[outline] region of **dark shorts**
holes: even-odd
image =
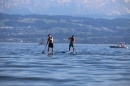
[[[53,43],[49,43],[48,46],[49,47],[53,48]]]
[[[75,44],[71,43],[70,42],[69,47],[74,47],[74,45]]]

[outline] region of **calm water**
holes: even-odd
[[[45,45],[39,45],[35,43],[0,43],[0,86],[40,86],[38,85],[45,86],[130,86],[130,49],[115,49],[109,48],[109,45],[97,45],[81,44],[77,44],[75,45],[77,53],[78,54],[61,53],[61,51],[67,51],[68,49],[68,44],[55,44],[55,54],[51,56],[46,55],[48,54],[44,54],[40,53],[44,50]],[[126,46],[130,47],[130,44]]]

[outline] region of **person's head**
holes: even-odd
[[[74,37],[74,35],[71,36]]]
[[[51,37],[50,33],[49,35],[48,33],[48,37]]]

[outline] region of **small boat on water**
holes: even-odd
[[[108,46],[111,48],[124,48],[128,49],[128,47],[123,44],[125,43],[120,43],[119,45],[115,46]]]
[[[127,48],[128,50],[128,47],[126,46],[108,46],[111,48]]]

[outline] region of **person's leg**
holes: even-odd
[[[75,52],[74,44],[72,44],[73,52]]]
[[[70,52],[70,48],[69,46],[69,50]]]
[[[73,46],[73,52],[75,52],[75,48]]]
[[[69,45],[69,52],[72,46],[71,42]]]
[[[49,52],[50,46],[49,48],[48,46],[48,54]]]
[[[48,53],[49,55],[50,46],[50,42],[48,45]]]
[[[51,44],[52,52],[53,53],[54,52],[53,43]]]
[[[54,48],[52,48],[52,54],[54,52]]]

